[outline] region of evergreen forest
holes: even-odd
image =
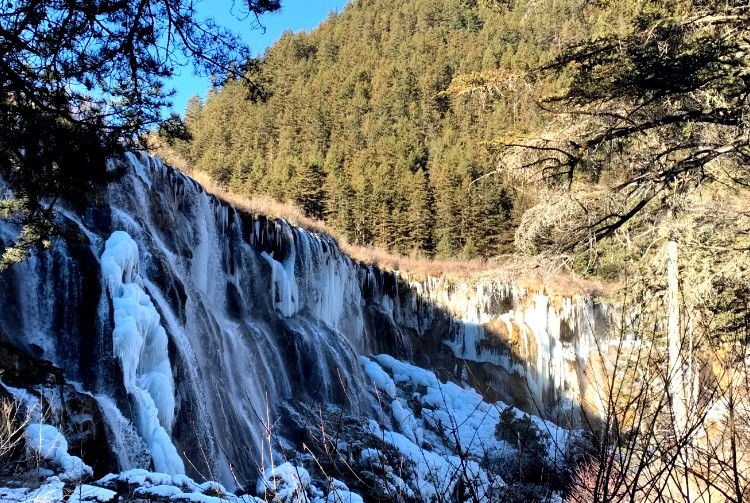
[[[569,45],[595,33],[626,25],[632,16],[630,2],[600,8],[581,0],[521,0],[509,3],[468,0],[355,0],[341,13],[334,13],[313,32],[287,33],[259,59],[250,78],[264,87],[265,99],[249,101],[247,87],[237,79],[211,91],[204,104],[197,96],[191,99],[183,117],[192,140],[175,143],[175,150],[195,169],[206,172],[215,181],[242,195],[262,194],[298,205],[308,216],[323,220],[349,243],[384,248],[397,253],[431,257],[491,257],[514,251],[514,236],[521,214],[538,200],[523,180],[503,175],[494,144],[501,135],[528,135],[545,129],[549,119],[537,104],[538,98],[558,92],[566,84],[566,72],[540,75],[536,70]],[[495,84],[487,92],[487,77]]]

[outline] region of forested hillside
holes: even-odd
[[[241,194],[265,194],[298,204],[307,215],[323,219],[351,244],[372,244],[400,253],[442,257],[487,257],[512,251],[515,229],[523,211],[537,202],[535,191],[526,189],[524,179],[493,174],[499,166],[491,144],[497,137],[530,134],[546,129],[549,119],[535,103],[539,97],[555,93],[563,87],[566,73],[530,76],[528,72],[551,59],[568,44],[627,23],[629,1],[605,8],[593,6],[582,0],[522,0],[507,3],[470,0],[353,0],[341,14],[333,14],[312,33],[287,33],[265,54],[253,79],[265,86],[267,100],[249,101],[246,86],[236,81],[212,91],[204,104],[194,96],[184,114],[191,141],[176,144],[176,149],[195,169],[207,172],[214,180]],[[481,82],[490,71],[496,84],[493,94],[469,91],[475,78]]]

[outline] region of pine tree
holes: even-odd
[[[610,26],[610,18],[600,20],[604,8],[592,6],[593,15],[585,18],[573,15],[581,0],[542,0],[529,16],[529,0],[523,0],[497,8],[488,8],[488,2],[453,0],[382,0],[354,3],[310,33],[284,34],[253,67],[250,76],[268,90],[267,100],[246,105],[229,83],[208,99],[201,116],[206,129],[228,129],[204,112],[225,95],[232,95],[229,143],[231,177],[245,178],[237,170],[252,169],[247,180],[262,180],[253,189],[279,197],[293,198],[289,175],[302,159],[324,159],[328,197],[325,219],[336,228],[356,229],[349,234],[362,244],[385,244],[399,251],[452,256],[461,252],[470,236],[481,255],[492,255],[500,249],[500,233],[506,244],[510,233],[494,193],[484,197],[480,192],[496,189],[487,184],[476,184],[477,203],[497,213],[497,218],[467,218],[465,205],[474,196],[458,188],[471,172],[483,175],[498,165],[490,150],[499,132],[514,135],[545,128],[545,118],[534,106],[536,98],[560,91],[568,76],[547,76],[536,80],[525,71],[554,57],[551,49],[590,32],[590,26]],[[412,192],[426,190],[412,178],[417,172],[423,172],[433,214],[425,210],[425,201]],[[336,210],[336,200],[349,201],[347,185],[356,193],[349,210]],[[471,235],[469,220],[488,225],[481,235]],[[192,142],[220,150],[222,143],[208,145],[202,132]],[[201,147],[199,157],[221,161],[226,155],[212,155]],[[333,150],[340,169],[332,172],[327,163]],[[415,210],[424,215],[426,226],[416,221]],[[517,193],[509,189],[504,196],[511,198]],[[514,226],[520,215],[513,212]],[[367,177],[369,192],[363,193]],[[249,146],[255,154],[243,153]],[[493,229],[491,221],[503,228]]]
[[[305,215],[313,218],[322,220],[326,213],[326,197],[325,188],[326,174],[323,170],[319,162],[313,161],[306,161],[297,165],[293,180],[292,199],[302,210]]]
[[[434,224],[434,196],[427,172],[423,170],[419,170],[410,177],[410,183],[408,218],[409,224],[408,233],[412,247],[428,256],[433,256],[435,247],[433,234]]]

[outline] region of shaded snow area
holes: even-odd
[[[156,469],[163,472],[181,474],[185,472],[183,463],[169,435],[174,419],[175,409],[174,386],[167,348],[167,335],[160,323],[160,316],[147,293],[143,290],[143,282],[138,273],[139,257],[138,246],[128,233],[116,230],[107,241],[101,259],[102,274],[106,281],[113,305],[114,315],[113,346],[115,355],[121,363],[123,384],[129,395],[135,411],[135,426],[148,447]]]
[[[42,503],[53,503],[62,501],[64,496],[63,491],[65,483],[56,477],[50,477],[45,483],[36,488],[0,488],[0,503],[25,503],[29,502]]]
[[[68,503],[108,503],[117,501],[117,493],[113,491],[100,487],[84,484],[76,486],[69,493],[65,491],[65,483],[56,477],[52,477],[39,487],[34,489],[14,489],[0,488],[0,502],[5,503],[56,503],[62,501],[65,497]]]
[[[328,479],[323,489],[313,484],[311,476],[305,468],[287,462],[268,468],[258,480],[255,489],[258,497],[246,494],[237,495],[228,491],[218,482],[206,482],[199,484],[184,475],[169,475],[137,469],[105,477],[97,482],[99,486],[113,490],[121,494],[128,494],[140,499],[160,501],[203,503],[260,503],[264,501],[273,501],[279,503],[363,503],[362,497],[349,491],[345,483],[335,479]]]
[[[473,389],[439,380],[434,373],[386,355],[359,358],[362,369],[371,382],[373,394],[383,410],[378,421],[348,414],[336,405],[311,406],[290,405],[286,412],[289,438],[281,439],[287,462],[267,471],[256,487],[256,495],[268,501],[274,499],[290,503],[309,501],[359,501],[363,495],[366,499],[408,502],[454,502],[561,501],[561,495],[547,489],[551,474],[564,474],[568,467],[569,451],[578,434],[499,402],[489,404]],[[292,446],[296,442],[305,452],[295,452]]]
[[[525,414],[521,411],[502,402],[488,403],[472,388],[464,388],[452,382],[440,382],[434,373],[384,354],[376,356],[371,360],[364,356],[359,358],[375,387],[386,395],[381,401],[389,400],[394,430],[417,446],[426,444],[443,453],[460,451],[474,459],[494,459],[505,458],[516,452],[517,448],[497,436],[498,424],[526,419],[543,439],[542,446],[547,463],[563,467],[569,434],[566,430],[536,416]],[[403,441],[396,436],[391,443],[403,447]],[[394,389],[398,389],[398,395],[394,394]],[[390,438],[385,432],[386,441]],[[386,410],[389,404],[384,403]]]
[[[210,482],[198,483],[184,475],[170,475],[162,473],[150,472],[140,469],[134,469],[118,474],[110,474],[98,481],[98,485],[115,491],[121,494],[128,494],[139,499],[162,501],[172,501],[202,503],[255,503],[257,499],[250,496],[237,496],[227,490],[220,484],[216,482]]]
[[[244,484],[244,490],[252,493],[237,495],[216,482],[197,482],[183,474],[153,472],[141,469],[132,469],[91,482],[92,470],[79,458],[68,454],[68,444],[58,429],[51,425],[32,423],[25,430],[27,448],[41,460],[37,475],[46,479],[38,488],[0,489],[0,503],[53,502],[111,502],[117,499],[132,498],[162,502],[221,503],[259,503],[264,500],[285,503],[363,503],[363,497],[405,502],[475,501],[490,502],[517,501],[519,496],[509,497],[516,481],[507,479],[521,462],[520,441],[525,451],[535,451],[534,464],[564,471],[567,447],[574,435],[570,432],[500,402],[488,403],[473,389],[442,381],[432,372],[381,353],[372,357],[359,356],[359,361],[375,399],[383,407],[379,421],[358,416],[347,416],[333,404],[316,410],[293,429],[307,431],[307,443],[301,444],[285,437],[274,457],[275,465],[265,468],[254,484]],[[535,500],[560,501],[559,494],[537,494]],[[299,418],[304,414],[295,403],[289,413]],[[137,365],[134,382],[129,383],[131,394],[139,385]],[[137,412],[158,416],[155,405]]]
[[[267,501],[279,501],[285,503],[309,502],[314,503],[363,503],[362,497],[350,491],[347,485],[342,481],[329,477],[324,485],[325,492],[313,483],[311,475],[305,468],[293,464],[288,461],[279,465],[267,469],[264,474],[258,481],[256,489],[257,494]]]
[[[381,439],[384,447],[395,449],[402,463],[400,475],[391,479],[392,491],[421,501],[439,501],[445,498],[455,498],[459,500],[503,501],[508,492],[503,477],[503,466],[514,465],[519,458],[518,442],[508,443],[514,425],[524,425],[519,435],[533,430],[532,441],[543,464],[563,471],[569,432],[537,417],[528,415],[501,402],[487,404],[473,388],[464,388],[452,382],[441,382],[432,372],[398,360],[388,355],[378,355],[372,359],[362,356],[360,362],[374,386],[385,411],[390,417],[391,429],[372,421],[368,423],[371,433]],[[386,459],[385,451],[374,447],[360,451],[360,462],[376,467]]]
[[[575,440],[575,434],[500,402],[488,403],[473,389],[440,380],[432,372],[383,354],[359,359],[362,369],[372,385],[372,393],[382,406],[380,421],[345,414],[338,406],[327,404],[324,409],[310,407],[308,415],[297,403],[287,409],[293,425],[290,431],[306,431],[304,444],[290,438],[280,438],[272,466],[264,468],[255,483],[245,484],[239,495],[216,482],[197,482],[183,474],[171,474],[135,469],[109,475],[87,485],[76,485],[91,478],[91,469],[79,459],[67,453],[67,442],[55,427],[32,423],[26,431],[28,445],[57,472],[36,489],[0,489],[0,503],[43,502],[109,502],[119,498],[134,498],[159,502],[226,503],[259,503],[264,500],[285,503],[363,503],[363,498],[404,502],[478,501],[485,502],[523,501],[561,501],[560,494],[538,488],[519,499],[516,472],[522,458],[519,448],[533,452],[535,466],[545,465],[548,471],[563,470],[569,444]]]

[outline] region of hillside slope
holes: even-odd
[[[296,203],[310,216],[323,219],[353,244],[374,244],[397,252],[433,256],[491,256],[512,250],[513,232],[522,212],[534,202],[535,195],[516,181],[493,175],[476,180],[498,168],[489,144],[500,135],[541,130],[548,120],[534,104],[536,97],[559,90],[563,77],[537,79],[529,83],[519,76],[547,60],[568,43],[626,20],[625,7],[583,11],[585,3],[578,0],[519,1],[500,8],[497,3],[462,0],[352,1],[341,14],[334,14],[312,33],[286,33],[263,57],[256,80],[265,83],[270,98],[260,103],[249,102],[245,88],[235,81],[211,93],[205,103],[192,99],[184,115],[193,140],[176,148],[195,167],[241,194],[260,193]],[[452,100],[446,91],[457,77],[489,71],[504,75],[514,91],[502,99],[484,100],[480,97]]]

